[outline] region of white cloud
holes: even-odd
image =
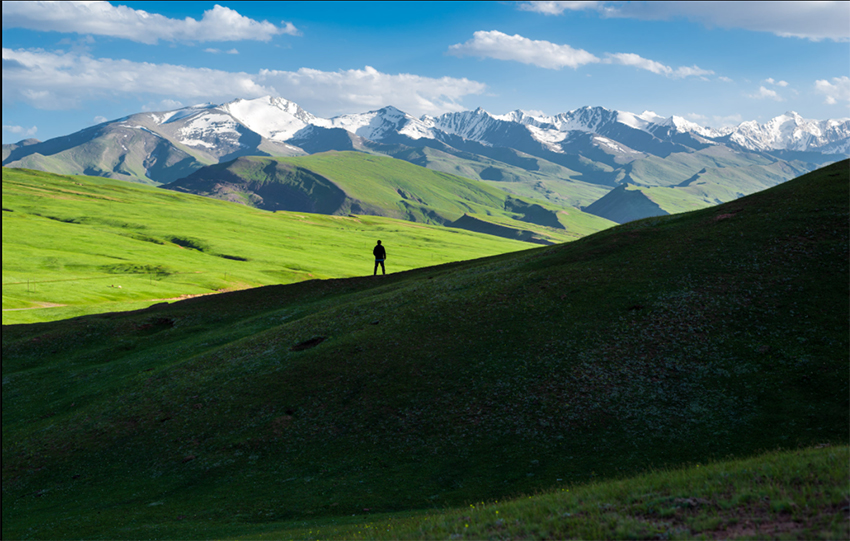
[[[786,87],[790,84],[783,80],[777,81],[772,78],[767,79],[763,81],[769,84],[781,87]]]
[[[7,131],[14,134],[21,135],[26,137],[30,137],[36,134],[39,129],[35,126],[27,128],[21,126],[13,125],[2,125],[3,131]]]
[[[595,63],[617,64],[633,66],[672,78],[701,77],[714,74],[713,71],[702,69],[696,66],[690,67],[684,66],[674,69],[659,62],[644,58],[634,53],[606,53],[605,59],[601,59],[586,51],[546,41],[532,40],[519,35],[510,36],[497,31],[477,31],[468,42],[449,46],[449,53],[458,56],[474,56],[519,62],[549,69],[559,69],[565,66],[576,68],[586,64]]]
[[[682,78],[694,76],[702,77],[715,74],[710,70],[705,70],[695,66],[691,67],[683,66],[676,69],[653,60],[647,59],[633,53],[607,53],[604,63],[618,64],[632,66],[658,74],[673,78]]]
[[[732,82],[734,81],[730,78],[725,76],[719,76],[718,79],[723,82]]]
[[[459,100],[468,95],[483,93],[487,85],[464,78],[431,78],[408,74],[384,74],[368,66],[364,69],[327,72],[303,68],[295,72],[263,70],[253,74],[174,65],[106,59],[71,53],[54,53],[37,50],[13,50],[3,48],[2,97],[4,102],[22,101],[41,109],[62,109],[75,107],[86,101],[134,96],[142,100],[155,100],[144,107],[150,110],[166,110],[182,106],[179,100],[222,102],[238,98],[252,98],[266,95],[281,96],[294,101],[315,114],[327,116],[391,104],[412,114],[437,114],[464,109]]]
[[[739,28],[754,31],[768,32],[784,37],[794,37],[815,40],[829,39],[837,41],[850,41],[850,3],[845,1],[759,1],[713,2],[669,1],[665,2],[523,2],[518,5],[520,9],[540,12],[548,15],[559,14],[569,11],[592,9],[600,12],[603,16],[655,20],[687,19],[708,27]]]
[[[283,96],[296,102],[309,111],[327,116],[392,105],[413,115],[429,114],[433,115],[466,109],[459,102],[464,97],[471,94],[482,94],[486,88],[484,84],[464,78],[460,79],[448,77],[432,78],[409,74],[390,75],[380,72],[367,65],[363,70],[341,70],[334,73],[305,68],[292,72],[269,70],[261,70],[257,81],[274,88]]]
[[[238,50],[234,48],[227,51],[223,51],[219,49],[215,48],[207,48],[203,50],[205,52],[213,54],[219,54],[223,53],[228,54],[239,54]]]
[[[522,10],[538,12],[547,15],[558,15],[567,10],[573,11],[586,10],[597,10],[602,8],[605,2],[593,1],[532,1],[528,2],[520,2],[518,7]]]
[[[23,101],[42,109],[61,109],[75,107],[83,101],[134,94],[199,99],[203,98],[256,97],[273,93],[273,89],[256,84],[250,74],[165,64],[94,58],[90,56],[71,53],[54,53],[37,50],[12,50],[3,48],[2,97],[4,101]]]
[[[171,99],[164,99],[162,100],[148,103],[142,106],[141,110],[145,112],[158,111],[168,111],[183,108],[184,104],[179,101]]]
[[[826,95],[825,103],[830,105],[838,103],[840,101],[850,103],[850,76],[834,77],[831,84],[828,80],[817,80],[815,83],[815,89],[817,92]]]
[[[769,89],[764,86],[760,86],[759,91],[753,94],[748,94],[747,97],[755,99],[771,99],[777,101],[785,101],[776,91]]]
[[[560,45],[545,41],[532,40],[519,35],[510,36],[499,31],[476,31],[472,39],[462,44],[453,45],[449,47],[449,53],[458,56],[475,56],[494,59],[515,61],[549,69],[559,69],[565,66],[575,68],[585,64],[599,62],[598,58],[589,52],[571,47],[567,45]]]
[[[99,116],[95,116],[93,120],[96,124],[100,124],[106,122],[108,119],[106,117],[98,115]]]
[[[200,21],[189,17],[180,20],[123,6],[114,6],[108,2],[53,2],[43,1],[9,2],[2,3],[2,28],[17,27],[40,31],[52,31],[111,36],[154,45],[160,40],[171,41],[185,40],[198,42],[251,40],[266,41],[279,34],[298,35],[298,30],[291,24],[281,20],[281,27],[266,21],[257,21],[241,15],[232,9],[218,5],[204,12]]]

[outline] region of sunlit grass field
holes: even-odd
[[[531,248],[530,244],[491,236],[373,216],[330,216],[300,213],[268,212],[230,203],[99,177],[67,176],[3,168],[3,324],[56,320],[85,314],[138,309],[167,299],[273,284],[284,284],[307,280],[370,275],[373,271],[372,247],[381,239],[388,252],[387,271],[393,272]]]

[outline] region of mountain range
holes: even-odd
[[[850,119],[814,121],[791,111],[761,124],[751,120],[726,129],[710,129],[676,116],[665,118],[648,111],[638,114],[597,107],[585,107],[551,116],[518,110],[499,116],[480,109],[417,118],[391,106],[365,113],[323,118],[313,115],[292,101],[268,96],[251,100],[241,99],[219,105],[203,104],[165,112],[143,112],[87,128],[73,134],[41,142],[31,139],[3,147],[3,165],[68,174],[89,174],[157,185],[178,181],[207,166],[227,162],[243,156],[289,157],[348,150],[388,156],[428,168],[481,181],[514,195],[543,200],[562,207],[580,208],[617,222],[711,206],[769,187],[850,155]]]

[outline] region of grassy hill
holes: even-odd
[[[472,504],[663,468],[749,455],[771,449],[849,442],[848,232],[850,163],[845,161],[732,203],[680,215],[641,220],[562,245],[413,270],[388,276],[309,281],[196,298],[138,311],[3,328],[3,536],[7,538],[204,538],[249,535],[329,524],[354,515],[397,512],[399,518],[430,509]],[[541,515],[524,535],[537,535]]]
[[[289,283],[316,278],[335,278],[366,275],[372,272],[371,250],[378,238],[388,247],[390,272],[526,249],[530,244],[501,238],[375,216],[326,216],[304,213],[267,212],[240,205],[105,178],[58,175],[27,170],[3,168],[3,324],[22,323],[66,318],[91,313],[138,309],[168,299],[271,284]]]
[[[469,152],[460,151],[449,147],[442,149],[428,147],[412,148],[404,146],[382,145],[375,144],[362,150],[388,154],[392,157],[431,169],[480,181],[516,196],[547,201],[555,205],[578,207],[588,205],[606,193],[609,187],[578,180],[583,175],[566,167],[514,150],[515,158],[506,162]]]
[[[622,184],[582,209],[587,212],[619,223],[623,223],[646,217],[674,214],[708,207],[727,202],[781,183],[808,170],[802,164],[773,160],[755,154],[735,152],[725,148],[710,148],[691,153],[674,153],[663,159],[649,156],[631,162],[618,179]]]
[[[499,228],[488,227],[489,234],[547,244],[568,241],[613,225],[610,221],[583,212],[575,208],[558,206],[544,201],[523,200],[479,181],[428,169],[400,160],[357,152],[338,152],[334,151],[305,157],[283,158],[243,157],[231,162],[203,168],[185,178],[164,186],[165,188],[233,201],[269,210],[307,211],[338,215],[355,214],[379,215],[416,222],[446,225],[463,228],[468,221],[459,219],[465,215],[474,215],[479,222],[498,222]],[[522,212],[533,205],[536,213]]]

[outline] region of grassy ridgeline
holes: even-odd
[[[474,502],[459,508],[410,516],[387,515],[348,517],[311,525],[283,529],[263,528],[239,539],[643,539],[745,538],[846,539],[850,536],[850,523],[847,519],[850,491],[847,481],[850,447],[819,446],[819,448],[766,453],[753,458],[692,465],[686,468],[656,471],[632,478],[563,486],[543,494],[503,501]]]
[[[57,320],[86,314],[139,309],[164,299],[272,284],[283,284],[313,279],[361,276],[373,273],[371,250],[379,238],[388,248],[390,272],[526,249],[527,243],[457,230],[371,216],[329,216],[301,213],[272,213],[230,203],[97,177],[65,176],[27,170],[3,168],[3,324]]]
[[[13,538],[213,538],[323,526],[363,513],[409,514],[633,475],[644,471],[756,454],[765,450],[848,442],[848,399],[848,231],[849,173],[846,161],[732,203],[677,216],[648,219],[613,228],[572,243],[398,273],[379,280],[363,277],[272,286],[192,299],[133,313],[105,314],[59,322],[3,327],[3,536]],[[524,536],[546,535],[546,516],[535,516]]]

